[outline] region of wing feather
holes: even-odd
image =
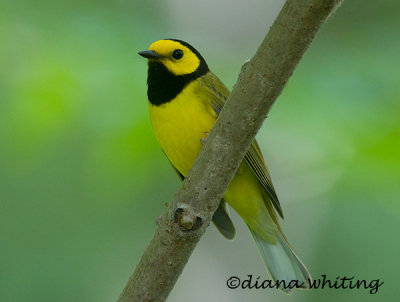
[[[283,214],[280,203],[274,188],[265,162],[259,146],[256,140],[254,140],[245,156],[245,160],[249,165],[265,190],[274,207],[280,216],[283,218]],[[205,92],[208,97],[208,99],[217,115],[221,112],[223,106],[230,93],[230,92],[222,82],[211,72],[210,72],[199,79],[202,83],[199,87],[207,89],[201,93]]]

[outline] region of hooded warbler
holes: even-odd
[[[205,60],[196,49],[186,42],[174,39],[167,39],[154,42],[147,50],[138,53],[148,59],[147,95],[151,122],[157,139],[163,151],[182,180],[187,175],[202,146],[202,142],[213,126],[230,92],[222,82],[209,69]],[[213,222],[222,234],[230,240],[235,236],[235,229],[227,211],[225,201],[241,216],[248,227],[260,251],[267,269],[273,280],[279,281],[279,288],[287,292],[291,292],[290,283],[302,288],[308,288],[310,276],[306,268],[296,255],[287,240],[280,226],[277,215],[283,218],[282,210],[261,151],[256,140],[254,140],[234,177],[224,195],[219,207],[213,217]]]

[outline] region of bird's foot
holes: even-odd
[[[206,137],[202,137],[200,141],[202,145],[204,145],[208,137],[209,133],[210,132],[204,132],[204,133]]]

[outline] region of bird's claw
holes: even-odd
[[[203,133],[207,136],[206,137],[202,137],[200,141],[202,145],[204,145],[208,137],[209,133],[210,132],[205,132]]]

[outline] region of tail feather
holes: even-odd
[[[266,241],[249,227],[249,229],[261,253],[267,269],[273,280],[279,284],[279,288],[287,293],[291,293],[296,288],[293,280],[297,280],[297,284],[302,286],[299,288],[308,289],[309,287],[309,282],[311,281],[311,277],[307,269],[294,252],[280,232],[279,233],[277,242],[273,244]],[[292,280],[292,289],[289,285]]]

